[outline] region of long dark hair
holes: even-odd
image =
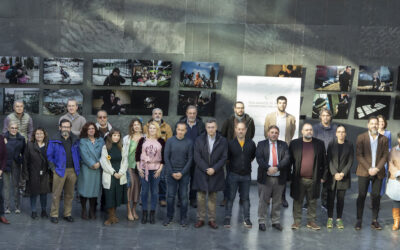
[[[94,127],[95,131],[94,137],[97,138],[101,137],[100,136],[99,130],[97,128],[96,124],[93,122],[88,122],[82,127],[80,135],[80,138],[88,138],[88,130],[91,125]]]
[[[106,138],[106,146],[107,150],[110,150],[112,146],[113,142],[112,139],[112,135],[116,133],[120,134],[120,139],[118,143],[117,142],[118,149],[122,151],[122,135],[120,131],[121,130],[115,129],[113,128],[109,133]]]
[[[143,125],[140,119],[136,117],[132,119],[129,125],[129,136],[133,137],[132,136],[134,135],[133,126],[135,122],[139,122],[141,128],[142,134],[143,132]]]
[[[32,143],[36,143],[36,140],[35,135],[38,130],[42,131],[44,133],[44,137],[43,141],[47,146],[48,139],[48,135],[45,129],[41,127],[39,127],[35,129],[32,134],[30,140]]]

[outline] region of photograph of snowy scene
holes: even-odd
[[[45,89],[43,91],[43,114],[48,115],[61,115],[67,113],[67,107],[66,107],[68,99],[75,99],[78,104],[78,114],[82,114],[83,95],[80,90],[74,89],[59,89],[55,90]]]
[[[169,87],[171,83],[172,65],[170,61],[152,60],[138,60],[134,59],[132,67],[132,85],[135,86],[160,87]]]
[[[5,114],[7,114],[13,112],[13,105],[15,100],[22,100],[24,103],[24,110],[29,113],[33,113],[38,114],[39,112],[39,98],[40,92],[39,88],[5,88],[4,91],[3,106],[3,110]]]
[[[32,83],[39,84],[39,75],[40,57],[26,57],[4,56],[0,56],[0,83],[23,84]]]
[[[92,76],[92,81],[94,85],[107,86],[131,85],[131,72],[132,59],[93,59]]]
[[[217,85],[219,84],[218,79],[219,63],[207,62],[196,62],[184,61],[181,63],[180,76],[180,86],[185,87],[208,88],[216,89],[222,87]]]
[[[73,85],[78,84],[83,84],[83,63],[84,65],[83,59],[77,58],[44,58],[43,72],[44,72],[43,76],[45,84],[69,84]]]

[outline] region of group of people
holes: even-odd
[[[33,129],[32,119],[24,110],[23,101],[14,102],[14,112],[4,120],[4,136],[0,136],[0,222],[9,223],[4,214],[11,213],[10,191],[14,192],[14,213],[20,213],[20,191],[25,185],[25,192],[30,196],[32,219],[38,219],[36,200],[40,197],[41,217],[50,217],[51,222],[58,223],[60,200],[64,200],[63,219],[69,222],[75,221],[71,214],[76,182],[81,206],[81,219],[95,219],[98,200],[108,216],[103,224],[110,225],[119,222],[115,209],[123,204],[127,205],[127,220],[139,220],[137,204],[141,202],[142,208],[141,223],[156,223],[156,210],[158,204],[168,209],[162,225],[167,226],[174,220],[176,202],[180,210],[179,224],[183,226],[188,226],[187,214],[189,205],[197,209],[196,228],[204,226],[207,216],[209,228],[218,229],[216,221],[217,193],[223,190],[225,211],[224,227],[231,227],[232,208],[237,192],[240,198],[241,215],[245,227],[252,228],[250,208],[251,163],[255,158],[258,164],[257,181],[259,198],[258,209],[259,231],[265,231],[269,207],[273,229],[283,230],[280,220],[281,207],[288,207],[286,196],[286,183],[290,180],[290,194],[293,199],[293,231],[301,228],[302,208],[307,207],[307,227],[316,230],[320,229],[316,220],[317,201],[321,196],[321,204],[328,212],[327,228],[344,228],[342,217],[346,190],[350,188],[354,151],[353,144],[347,140],[345,126],[332,123],[332,113],[325,108],[320,111],[320,123],[312,125],[306,122],[301,129],[302,136],[294,139],[296,120],[294,116],[286,112],[287,98],[281,95],[277,100],[277,110],[266,115],[264,131],[266,139],[257,144],[253,140],[255,129],[254,121],[245,111],[243,102],[237,101],[234,105],[234,114],[225,120],[219,132],[216,119],[203,120],[199,117],[195,106],[188,106],[185,115],[172,127],[163,120],[163,111],[157,107],[153,110],[151,119],[145,125],[138,117],[131,120],[126,137],[108,122],[107,112],[102,110],[97,113],[97,122],[87,122],[85,118],[77,113],[78,106],[76,100],[69,100],[67,106],[68,113],[59,119],[59,132],[50,138],[44,128]],[[372,200],[372,229],[381,230],[378,218],[381,196],[386,193],[393,201],[393,230],[399,230],[400,212],[399,186],[400,182],[400,146],[391,149],[391,134],[386,129],[387,123],[383,116],[368,118],[368,131],[358,136],[355,149],[358,164],[356,173],[358,177],[357,221],[354,229],[361,230],[365,199],[370,188]],[[52,196],[50,215],[47,214],[47,196],[50,192]],[[336,221],[332,220],[336,201]],[[386,175],[389,179],[386,191]],[[397,137],[400,144],[400,132]]]

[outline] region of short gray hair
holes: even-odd
[[[159,108],[155,108],[152,110],[152,114],[154,114],[154,112],[158,111],[162,111],[161,112],[163,115],[163,110]]]
[[[19,103],[23,105],[24,107],[24,103],[23,100],[15,100],[13,104],[13,106],[14,108],[16,104]]]
[[[16,121],[10,121],[8,125],[8,129],[9,128],[13,125],[16,125],[19,129],[19,123]]]
[[[188,107],[187,105],[186,111],[188,111],[190,109],[195,109],[197,112],[197,107],[194,105],[189,105]]]

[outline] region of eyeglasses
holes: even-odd
[[[107,116],[99,116],[96,118],[101,119],[107,119]]]
[[[18,130],[18,127],[10,127],[11,130]]]

